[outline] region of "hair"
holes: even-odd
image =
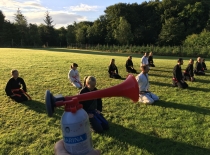
[[[193,60],[195,59],[190,59],[189,61],[190,63],[195,61]]]
[[[202,61],[205,61],[205,58],[203,58]]]
[[[201,57],[198,57],[197,60],[198,62],[200,58],[201,60]]]
[[[132,58],[131,54],[129,57],[128,55],[128,59],[131,59]]]
[[[111,59],[110,64],[111,65],[114,63],[112,62],[116,60],[115,59]]]
[[[181,58],[180,57],[177,61],[178,63],[184,60]]]
[[[18,72],[18,70],[14,69],[12,71],[11,69],[11,74],[15,74],[13,73]]]
[[[92,76],[86,76],[84,79],[84,88],[88,82],[88,85],[91,81],[94,82],[96,82],[96,78]]]
[[[145,52],[145,55],[148,55],[148,52]]]
[[[142,65],[139,67],[143,70],[144,70],[149,66],[145,65]]]
[[[153,52],[150,52],[149,55],[153,54]]]
[[[76,67],[78,67],[78,64],[74,63],[72,63],[71,68]]]

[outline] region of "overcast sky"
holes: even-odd
[[[76,22],[85,21],[92,21],[96,20],[99,16],[104,14],[104,11],[108,6],[113,5],[120,2],[125,3],[136,3],[140,4],[145,1],[149,1],[147,0],[123,0],[119,1],[115,0],[0,0],[0,9],[4,14],[9,21],[13,22],[14,20],[14,15],[17,11],[18,7],[19,8],[29,23],[37,24],[44,23],[43,18],[44,20],[45,12],[48,10],[53,19],[56,28],[59,28],[63,26],[65,27],[70,24],[72,24],[75,20]]]

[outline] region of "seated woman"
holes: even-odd
[[[202,62],[202,67],[204,71],[207,70],[206,64],[205,63],[205,59],[203,57]]]
[[[71,69],[68,74],[68,78],[74,87],[78,88],[79,89],[83,88],[82,87],[82,85],[80,81],[79,73],[77,69],[78,65],[75,63],[74,62],[71,66]]]
[[[194,74],[199,75],[205,75],[205,73],[203,69],[201,61],[201,57],[199,57],[198,56],[197,61],[195,65]]]
[[[26,85],[23,79],[19,77],[19,74],[17,70],[12,70],[11,72],[12,76],[10,80],[7,82],[5,90],[6,93],[9,97],[17,102],[21,102],[29,100],[31,100],[30,96],[26,93],[27,91]],[[22,86],[22,90],[21,88]]]
[[[142,72],[138,75],[136,77],[137,83],[138,81],[139,89],[139,102],[147,104],[152,104],[156,101],[159,100],[159,97],[149,91],[149,77],[148,79],[149,66],[141,66],[141,68]]]
[[[153,53],[151,51],[149,54],[148,61],[149,63],[149,67],[155,67],[153,60]]]
[[[108,72],[109,72],[109,74],[110,78],[121,79],[121,77],[118,73],[118,70],[115,64],[115,59],[111,59]]]
[[[193,69],[194,60],[192,58],[191,60],[190,58],[189,63],[183,74],[184,78],[184,80],[187,80],[192,82],[195,81]]]
[[[182,72],[181,65],[183,65],[183,59],[181,58],[179,58],[177,62],[177,65],[174,67],[173,72],[172,85],[175,87],[183,88],[184,89],[188,87],[188,85],[184,80],[184,76],[183,78]]]
[[[126,60],[126,65],[125,65],[126,67],[126,71],[129,73],[137,73],[137,72],[133,67],[132,56],[129,56],[127,62]]]
[[[108,130],[109,128],[108,122],[106,120],[103,116],[101,112],[102,112],[102,102],[101,98],[98,98],[98,99],[83,101],[79,103],[83,105],[83,108],[87,113],[89,117],[90,124],[93,130],[97,133],[101,133],[105,130]],[[92,91],[96,91],[98,89],[94,86],[96,86],[96,79],[94,77],[90,76],[89,76],[87,77],[86,77],[84,82],[85,86],[80,92],[80,94],[87,93]]]

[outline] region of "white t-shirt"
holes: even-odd
[[[76,70],[71,69],[69,72],[68,77],[68,79],[72,82],[76,82],[74,81],[80,82],[79,72]]]
[[[148,62],[148,58],[145,56],[144,55],[141,59],[141,63],[140,66],[144,65],[148,65],[149,63]]]
[[[146,74],[142,74],[144,73],[142,72],[136,76],[136,79],[138,83],[139,89],[139,91],[148,91],[149,89],[149,81],[148,74],[144,75]]]

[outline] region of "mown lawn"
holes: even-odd
[[[44,96],[46,90],[50,90],[54,94],[63,94],[64,96],[75,95],[80,91],[70,85],[67,76],[71,62],[78,63],[81,78],[88,75],[94,75],[97,79],[97,88],[102,89],[117,85],[123,82],[123,80],[117,80],[108,78],[107,70],[111,58],[115,58],[119,72],[122,77],[126,78],[125,64],[128,54],[110,53],[61,49],[14,49],[6,48],[0,50],[0,70],[1,74],[0,87],[0,154],[5,155],[27,154],[36,155],[48,155],[53,154],[53,149],[55,142],[62,138],[60,126],[60,121],[63,111],[62,107],[56,109],[53,117],[48,117],[46,113]],[[93,140],[95,148],[100,149],[103,155],[135,155],[139,154],[146,155],[210,155],[210,99],[210,73],[208,71],[206,76],[195,77],[197,81],[193,83],[188,82],[190,88],[183,90],[171,87],[172,69],[176,63],[177,57],[162,57],[154,56],[154,60],[157,67],[151,69],[149,73],[150,83],[150,90],[159,96],[160,100],[150,107],[139,103],[134,103],[128,99],[120,97],[103,98],[103,112],[105,116],[110,123],[110,130],[102,135],[92,133]],[[6,96],[4,91],[6,83],[10,77],[10,73],[11,69],[19,69],[20,77],[24,78],[28,88],[28,92],[31,96],[33,100],[21,104],[13,102]],[[133,54],[134,67],[138,70],[141,54]],[[189,58],[184,58],[184,63],[182,70],[187,66]],[[208,58],[206,62],[210,70],[210,62]]]

